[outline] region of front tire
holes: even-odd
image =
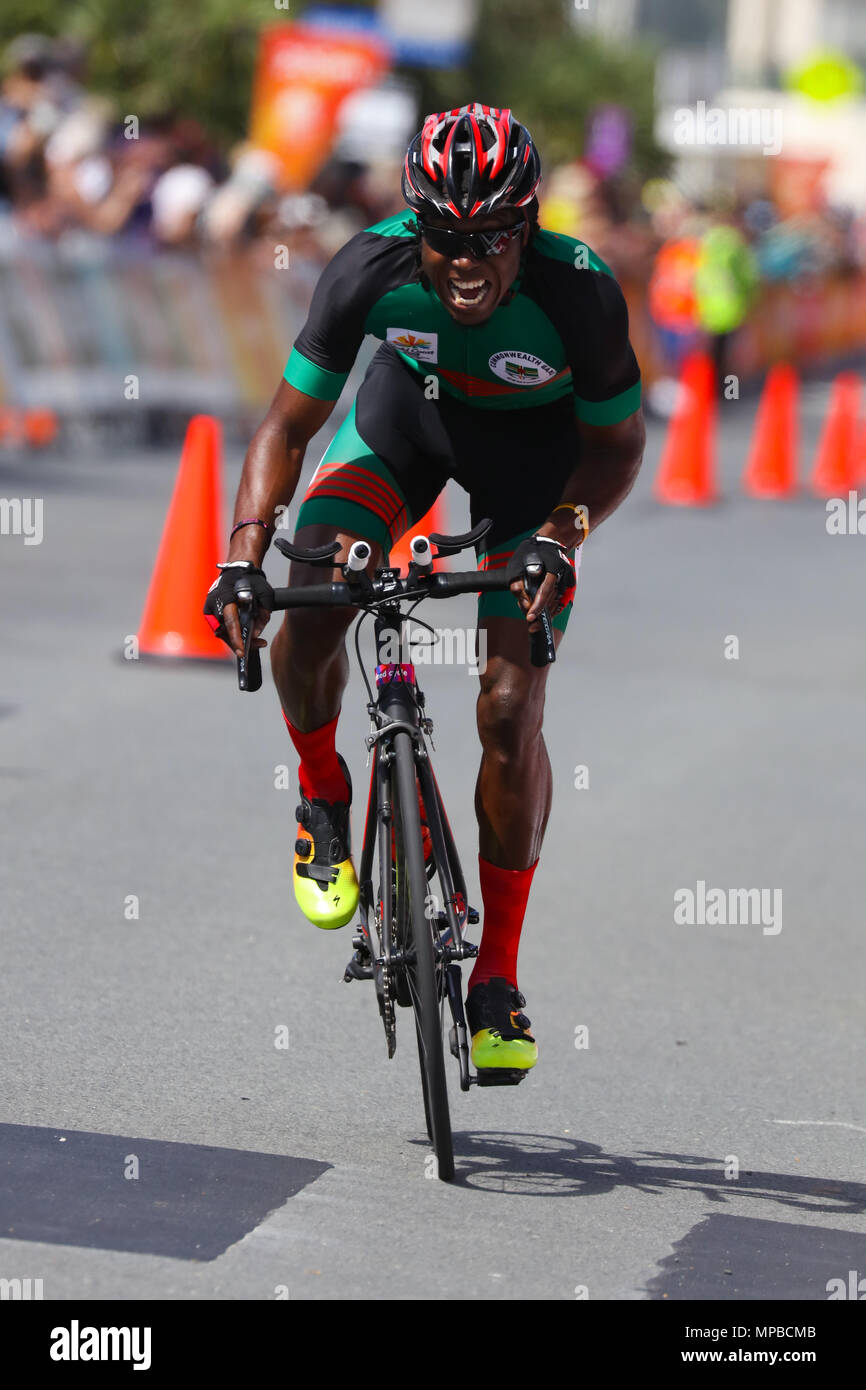
[[[416,1024],[428,1132],[434,1147],[440,1181],[452,1181],[454,1176],[454,1160],[443,1047],[439,992],[433,947],[432,924],[426,913],[428,885],[425,865],[412,740],[408,733],[401,731],[394,735],[396,800],[401,832],[397,839],[397,867],[406,924],[406,940],[400,944],[414,953],[414,965],[409,968],[408,978]]]

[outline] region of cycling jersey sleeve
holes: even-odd
[[[284,373],[286,381],[304,393],[323,400],[337,400],[354,363],[364,335],[363,325],[367,310],[359,275],[358,250],[355,237],[339,250],[323,271],[316,285],[305,325],[296,339]]]
[[[628,313],[624,296],[615,279],[607,273],[584,270],[573,273],[591,278],[588,300],[593,310],[590,319],[594,331],[573,332],[571,347],[567,344],[572,371],[576,415],[586,424],[603,426],[620,422],[639,409],[641,401],[640,370],[628,336]]]
[[[622,291],[607,267],[592,252],[590,266],[585,268],[563,255],[557,239],[542,240],[539,254],[533,257],[525,283],[526,291],[540,304],[560,335],[571,371],[576,415],[587,424],[604,426],[622,421],[639,408],[641,399],[640,370],[628,337],[628,312]]]
[[[366,332],[366,320],[374,304],[406,275],[408,267],[414,264],[414,247],[404,237],[389,237],[366,230],[357,234],[339,250],[322,272],[314,291],[306,323],[295,341],[284,375],[287,381],[305,394],[324,400],[337,400],[352,368]]]

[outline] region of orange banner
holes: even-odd
[[[389,48],[373,36],[324,32],[298,22],[269,27],[262,32],[253,95],[250,134],[252,143],[275,154],[281,161],[288,190],[306,189],[329,155],[334,139],[340,105],[353,91],[378,82],[390,66]]]

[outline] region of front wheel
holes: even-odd
[[[427,1125],[437,1160],[438,1177],[445,1182],[454,1178],[454,1160],[442,1037],[441,1011],[433,946],[432,922],[426,913],[428,884],[425,866],[412,740],[408,733],[401,731],[394,736],[396,798],[400,832],[397,839],[398,914],[406,925],[401,943],[415,958],[406,972],[416,1024]]]

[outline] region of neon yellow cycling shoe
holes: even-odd
[[[296,816],[299,824],[295,846],[293,881],[296,900],[307,919],[321,929],[335,929],[344,926],[354,915],[359,899],[359,886],[351,857],[350,808],[352,796],[351,778],[344,760],[337,755],[348,784],[348,800],[331,802],[318,798],[307,798],[301,789]]]
[[[471,1059],[480,1076],[485,1072],[499,1071],[524,1072],[535,1066],[538,1058],[537,1043],[529,1031],[530,1019],[520,1011],[526,1003],[524,996],[504,977],[495,977],[486,983],[471,988],[466,998],[466,1014],[468,1027],[472,1036]]]

